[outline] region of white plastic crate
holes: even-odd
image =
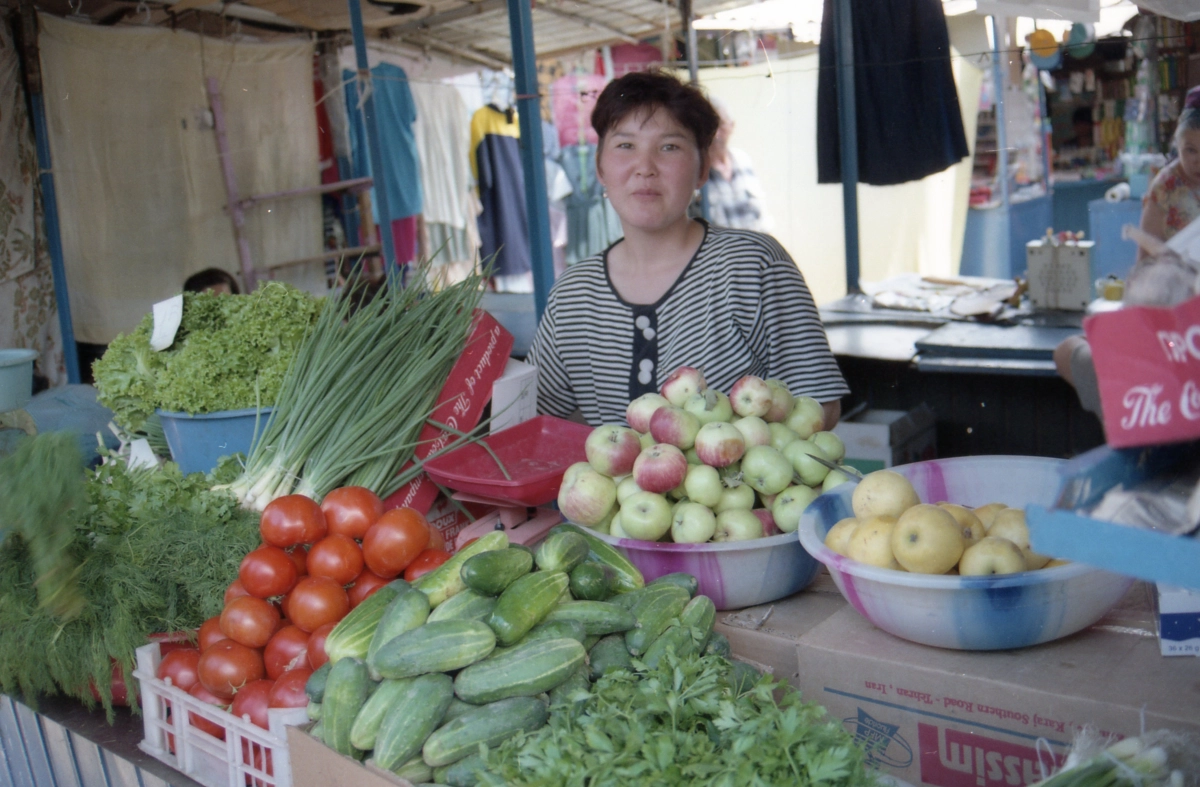
[[[216,706],[201,701],[156,676],[161,659],[159,643],[151,643],[136,650],[137,666],[133,674],[139,681],[140,699],[144,724],[144,737],[139,746],[143,751],[207,787],[292,787],[292,775],[285,727],[308,724],[306,708],[268,710],[269,731],[251,723],[248,717],[238,718]],[[225,729],[225,740],[221,740],[189,723],[192,713]]]

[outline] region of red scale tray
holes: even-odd
[[[506,478],[499,465],[482,445],[470,444],[424,463],[425,472],[437,483],[458,491],[528,506],[541,506],[556,499],[564,472],[573,463],[586,461],[584,444],[593,427],[550,416],[542,415],[483,438],[512,478]]]

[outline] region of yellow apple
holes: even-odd
[[[1069,565],[1071,561],[1055,558],[1052,559],[1043,566],[1043,569],[1053,568],[1058,566]]]
[[[852,506],[855,516],[861,519],[873,516],[888,516],[897,518],[911,506],[919,504],[920,500],[910,482],[901,474],[888,470],[878,470],[865,476],[854,489],[852,497]]]
[[[824,542],[827,547],[836,553],[848,557],[848,543],[854,529],[859,523],[858,518],[850,517],[838,521],[826,534]]]
[[[847,546],[847,556],[854,560],[871,565],[898,570],[904,570],[896,560],[892,551],[891,537],[898,519],[890,516],[873,516],[863,518],[853,530]]]
[[[1007,539],[1017,545],[1024,554],[1027,570],[1034,570],[1042,568],[1051,558],[1031,551],[1029,533],[1025,517],[1024,510],[1007,508],[996,514],[991,526],[988,530],[988,535]]]
[[[1018,546],[1004,538],[987,536],[964,551],[958,567],[961,576],[974,576],[1018,573],[1027,570],[1023,553]]]
[[[918,504],[907,509],[899,518],[892,534],[891,544],[894,557],[905,569],[913,573],[942,574],[956,565],[964,550],[964,541],[961,527],[953,515],[936,505]]]
[[[964,541],[964,548],[978,541],[986,535],[986,530],[978,517],[968,508],[948,502],[942,502],[937,505],[952,515],[961,527]]]
[[[973,513],[978,517],[984,526],[986,532],[990,527],[995,516],[1000,511],[1008,507],[1004,503],[993,502],[973,509]]]

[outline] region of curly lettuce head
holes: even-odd
[[[118,335],[109,345],[104,355],[93,364],[93,374],[99,402],[113,411],[117,423],[128,431],[139,431],[143,429],[146,419],[153,414],[157,401],[157,377],[165,365],[165,356],[152,350],[149,343],[153,328],[153,315],[146,315],[132,333]]]

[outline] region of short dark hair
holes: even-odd
[[[651,112],[660,108],[668,112],[675,121],[693,134],[702,157],[706,155],[720,124],[720,117],[710,102],[697,87],[682,82],[670,73],[654,70],[639,72],[632,72],[610,82],[601,93],[591,115],[591,122],[601,141],[616,126],[628,116],[639,111]]]
[[[208,268],[191,275],[184,283],[183,290],[187,292],[203,292],[211,287],[222,284],[228,285],[231,294],[240,294],[240,288],[235,277],[226,271],[218,268]]]

